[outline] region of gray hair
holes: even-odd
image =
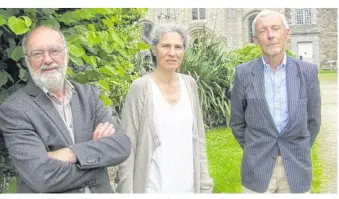
[[[162,36],[167,33],[171,32],[175,32],[179,34],[184,40],[184,48],[186,51],[188,40],[188,35],[187,31],[183,26],[176,24],[162,24],[155,26],[151,33],[150,39],[151,37],[151,43],[152,47],[155,47],[159,42]]]
[[[285,28],[285,29],[289,29],[289,26],[286,19],[284,15],[278,12],[271,10],[264,10],[262,11],[258,14],[257,15],[253,21],[252,24],[252,32],[254,37],[256,35],[256,31],[255,29],[256,23],[259,18],[265,17],[271,15],[276,15],[280,16],[283,22],[283,24]]]
[[[50,27],[46,26],[39,26],[35,28],[29,32],[25,34],[24,38],[23,36],[22,45],[24,54],[26,55],[27,49],[27,43],[28,39],[33,31],[39,28],[45,28],[50,29],[56,31],[60,35],[62,39],[64,44],[65,44],[67,50],[66,41],[66,40],[63,34],[60,30]]]

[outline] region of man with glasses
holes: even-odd
[[[253,22],[252,27],[255,42],[260,45],[262,52],[262,57],[250,62],[241,65],[236,68],[234,84],[231,100],[231,116],[230,123],[233,133],[243,150],[243,155],[241,167],[241,180],[244,193],[309,193],[311,185],[312,177],[311,148],[319,132],[321,111],[320,91],[317,65],[295,59],[286,55],[285,50],[285,45],[290,36],[290,30],[284,16],[276,11],[264,10],[257,15]]]
[[[111,115],[101,102],[94,88],[67,80],[66,75],[67,66],[69,57],[65,39],[62,33],[54,29],[42,26],[35,29],[26,35],[23,40],[23,46],[26,62],[30,75],[27,85],[9,97],[0,107],[0,127],[4,134],[6,145],[18,175],[16,179],[17,183],[17,192],[22,193],[52,192],[83,193],[109,193],[113,192],[106,167],[118,165],[128,158],[130,154],[130,140],[113,120]]]

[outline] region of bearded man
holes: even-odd
[[[52,192],[81,193],[113,193],[106,167],[119,165],[129,157],[131,148],[130,140],[114,121],[112,117],[100,100],[94,88],[67,80],[66,73],[69,56],[65,39],[62,33],[52,28],[41,26],[28,33],[23,40],[23,46],[26,64],[29,70],[30,76],[26,86],[10,96],[0,107],[0,127],[4,134],[5,141],[13,164],[18,175],[16,179],[17,183],[17,192],[22,193]]]

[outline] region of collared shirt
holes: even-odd
[[[287,97],[286,69],[286,52],[282,64],[278,68],[275,73],[271,68],[265,61],[262,56],[262,60],[264,65],[265,92],[265,96],[269,109],[271,115],[280,134],[288,122],[289,117]]]
[[[50,98],[53,103],[55,107],[58,111],[64,122],[70,134],[71,140],[72,138],[72,142],[74,145],[74,138],[73,121],[72,112],[70,103],[74,89],[73,85],[67,80],[65,80],[65,87],[64,85],[65,91],[65,96],[66,94],[64,101],[60,101],[53,93],[49,91],[45,88],[42,88],[43,92]]]
[[[71,104],[70,104],[74,90],[74,86],[67,80],[65,80],[65,86],[64,84],[65,92],[65,97],[64,101],[60,101],[53,93],[42,87],[43,92],[49,97],[58,111],[64,122],[70,134],[71,139],[73,144],[75,143],[74,137],[73,120],[71,106]],[[87,185],[85,188],[85,193],[92,193],[92,192]]]

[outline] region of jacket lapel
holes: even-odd
[[[285,126],[288,127],[291,122],[291,115],[293,115],[297,105],[296,101],[299,99],[299,96],[301,84],[299,71],[297,63],[287,56],[286,71],[286,77],[288,105],[289,119],[289,123]]]
[[[151,138],[154,144],[155,145],[152,145],[154,151],[155,149],[155,148],[161,144],[161,140],[159,135],[158,132],[157,127],[154,122],[154,116],[155,112],[154,112],[153,93],[152,86],[151,73],[150,73],[140,78],[143,78],[143,81],[145,81],[145,87],[142,88],[146,90],[142,93],[146,93],[148,94],[144,95],[145,99],[144,98],[144,103],[142,112],[145,112],[145,110],[148,110],[148,116],[147,120],[150,131]],[[147,108],[146,106],[147,104]]]
[[[76,143],[87,141],[81,136],[83,135],[82,130],[82,117],[80,104],[79,97],[76,91],[74,92],[73,93],[72,98],[70,104],[71,102],[71,107],[73,119],[74,140],[75,142]]]
[[[41,89],[34,84],[32,79],[29,79],[29,80],[26,87],[27,92],[31,95],[35,97],[34,101],[46,114],[54,123],[57,127],[61,133],[64,138],[66,143],[71,144],[72,144],[72,141],[68,130],[64,122],[59,113],[55,107],[53,103]]]

